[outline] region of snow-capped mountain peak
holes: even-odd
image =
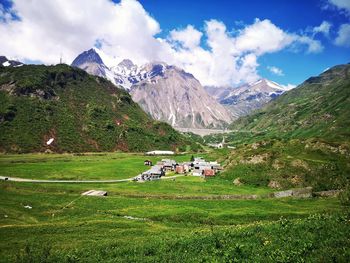
[[[91,48],[91,49],[82,53],[72,62],[72,66],[74,66],[78,67],[83,64],[88,63],[96,63],[101,65],[104,64],[101,58],[94,48]]]
[[[123,67],[129,69],[130,69],[136,66],[130,59],[125,59],[121,61],[118,65],[119,67]]]
[[[109,70],[103,62],[100,56],[93,47],[91,49],[80,54],[75,58],[71,65],[75,67],[78,67],[84,70],[90,74],[99,76],[104,77],[105,77],[110,74]]]
[[[249,89],[265,89],[265,90],[269,88],[279,90],[284,89],[283,86],[280,85],[275,82],[272,81],[267,79],[259,79],[258,81],[251,83],[250,83],[247,85],[251,88]]]
[[[122,87],[127,90],[130,90],[131,86],[138,83],[142,81],[146,81],[150,82],[154,77],[159,76],[163,76],[165,72],[170,66],[169,66],[162,62],[158,62],[148,63],[141,66],[135,65],[132,61],[128,59],[123,59],[117,66],[111,67],[110,72],[111,70],[111,75],[106,77],[116,84],[123,86]]]
[[[267,79],[259,79],[257,81],[239,86],[240,87],[230,88],[226,87],[222,88],[207,87],[206,90],[219,102],[231,111],[234,116],[241,116],[249,114],[250,112],[263,106],[271,100],[279,96],[285,92],[289,89],[277,83]]]
[[[81,54],[74,61],[72,65],[77,66],[94,75],[104,76],[116,85],[121,86],[131,94],[134,101],[138,103],[141,107],[155,119],[167,122],[174,126],[192,128],[214,127],[219,128],[223,127],[232,121],[231,115],[226,109],[207,94],[199,82],[192,74],[188,73],[181,69],[167,64],[163,62],[151,62],[140,66],[135,64],[129,59],[125,59],[109,68],[104,64],[98,53],[103,54],[92,49]],[[102,56],[108,60],[110,58]]]
[[[91,74],[105,77],[109,80],[116,85],[122,86],[126,90],[130,90],[132,85],[136,84],[142,81],[146,81],[151,82],[157,76],[164,76],[165,72],[172,66],[168,66],[165,62],[157,62],[147,63],[143,65],[139,66],[135,64],[129,59],[124,59],[116,65],[109,68],[105,65],[101,58],[101,54],[106,58],[104,53],[96,48],[91,49],[83,52],[72,62],[72,66],[75,66],[83,69]]]
[[[23,65],[23,63],[18,61],[8,59],[6,56],[0,56],[0,65],[6,67],[18,67]]]

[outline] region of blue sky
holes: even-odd
[[[255,0],[235,1],[223,0],[219,1],[149,0],[117,0],[113,2],[109,0],[13,0],[0,0],[0,50],[4,55],[30,63],[56,64],[62,55],[65,62],[69,64],[80,53],[92,47],[98,42],[103,59],[107,66],[112,66],[124,58],[128,58],[139,64],[157,60],[176,65],[193,74],[203,85],[226,86],[235,86],[245,82],[253,81],[260,77],[267,78],[287,86],[299,84],[310,76],[317,75],[329,67],[350,62],[350,0],[344,0],[284,0],[259,1]]]
[[[288,83],[299,84],[310,76],[317,75],[327,68],[331,67],[338,64],[350,63],[350,47],[337,46],[333,44],[339,26],[350,21],[349,17],[344,10],[340,10],[333,6],[327,6],[327,1],[307,0],[296,0],[286,1],[276,0],[262,1],[256,0],[234,1],[230,0],[212,1],[188,1],[184,0],[168,1],[163,1],[141,0],[142,5],[161,24],[163,32],[160,35],[164,36],[170,31],[175,28],[180,28],[184,27],[188,24],[192,24],[197,28],[203,28],[203,21],[213,19],[217,19],[225,23],[230,30],[239,29],[242,24],[248,24],[253,23],[255,18],[264,19],[269,19],[276,25],[285,31],[292,32],[302,32],[310,28],[318,26],[324,21],[329,21],[332,25],[329,37],[319,34],[315,37],[321,41],[324,48],[322,52],[315,54],[310,54],[303,52],[292,52],[283,50],[279,52],[271,54],[266,54],[259,58],[259,63],[258,72],[264,77],[284,84]],[[270,72],[267,68],[270,64],[283,70],[284,76],[279,76]]]

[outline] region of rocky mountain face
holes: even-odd
[[[175,127],[192,128],[216,128],[223,127],[232,120],[230,115],[225,108],[208,95],[197,79],[190,74],[177,67],[164,64],[151,63],[144,66],[144,70],[149,73],[148,78],[141,81],[131,87],[131,94],[133,99],[147,112],[155,119],[159,120],[163,120]]]
[[[122,61],[117,65],[110,68],[106,67],[96,50],[92,49],[81,54],[73,61],[72,65],[80,68],[93,75],[103,76],[116,85],[121,86],[131,94],[134,101],[138,103],[153,119],[167,122],[175,127],[192,128],[222,128],[228,125],[232,121],[232,117],[229,111],[227,110],[214,99],[210,97],[199,82],[195,77],[179,68],[160,62],[150,63],[140,66],[135,65],[131,60],[126,59]]]
[[[11,67],[15,67],[22,66],[23,64],[23,63],[18,61],[6,59],[8,58],[5,56],[0,56],[0,65],[6,67],[10,66]]]
[[[205,87],[206,91],[212,96],[221,104],[225,106],[231,112],[234,117],[238,117],[247,115],[253,111],[262,107],[270,101],[284,93],[287,89],[276,83],[265,79],[261,79],[256,82],[248,84],[245,84],[235,88],[227,87]]]
[[[107,78],[108,78],[114,83],[121,86],[125,89],[130,91],[133,85],[139,83],[144,80],[149,80],[156,76],[163,76],[167,66],[166,64],[161,62],[157,63],[146,64],[141,66],[135,65],[130,59],[125,59],[116,66],[111,67],[110,70],[109,77],[107,74]]]
[[[80,68],[84,70],[88,73],[92,75],[100,76],[101,77],[105,77],[108,75],[109,71],[108,67],[104,64],[102,60],[95,50],[96,49],[92,49],[85,51],[79,55],[78,56],[72,63],[71,66]]]

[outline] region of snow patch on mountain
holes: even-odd
[[[9,59],[5,56],[0,56],[0,65],[1,65],[5,67],[16,67],[23,66],[23,63],[18,61]]]

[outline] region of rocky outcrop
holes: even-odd
[[[235,186],[239,186],[243,184],[240,180],[240,178],[235,178],[237,179],[234,179],[233,183]]]

